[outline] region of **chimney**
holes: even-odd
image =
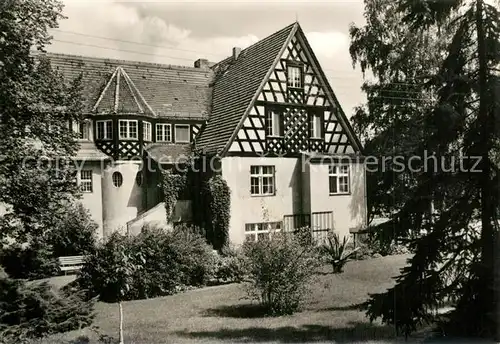
[[[237,47],[233,47],[232,53],[233,59],[233,60],[237,60],[241,52],[241,48]]]
[[[194,67],[197,68],[204,69],[208,69],[210,66],[210,64],[208,60],[206,59],[202,59],[200,58],[194,62]]]

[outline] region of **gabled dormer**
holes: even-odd
[[[210,82],[214,73],[208,67],[208,61],[204,64],[197,61],[193,67],[179,66],[131,61],[98,58],[48,53],[47,56],[51,62],[53,68],[59,71],[68,82],[81,75],[86,118],[80,122],[69,123],[82,142],[87,141],[93,144],[108,156],[116,160],[124,160],[139,157],[151,145],[191,145],[209,116],[211,96]]]

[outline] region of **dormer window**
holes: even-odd
[[[151,142],[152,140],[152,124],[149,122],[145,122],[144,120],[143,125],[143,140],[147,142]]]
[[[112,121],[110,120],[105,120],[101,121],[97,121],[96,124],[96,138],[99,140],[111,140],[113,136],[112,129]]]
[[[177,124],[175,126],[175,142],[183,143],[187,143],[190,142],[190,129],[189,125]]]
[[[77,138],[80,140],[89,140],[90,138],[90,130],[91,126],[89,121],[74,121],[72,124],[72,130],[77,134]]]
[[[137,120],[119,120],[119,139],[130,140],[137,140],[138,138],[138,124]]]
[[[159,142],[170,142],[172,141],[171,136],[171,125],[166,123],[159,123],[157,124],[156,125],[156,141]]]
[[[303,87],[302,82],[302,73],[303,71],[301,66],[296,65],[292,64],[287,66],[287,83],[288,87],[293,88],[301,88]]]

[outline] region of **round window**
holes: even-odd
[[[136,178],[136,182],[139,187],[142,185],[143,181],[143,176],[141,171],[137,173]]]
[[[123,181],[123,177],[121,173],[119,172],[114,172],[112,176],[113,183],[115,187],[120,187],[122,185]]]

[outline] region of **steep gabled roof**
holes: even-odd
[[[84,96],[86,100],[87,111],[91,114],[94,107],[110,80],[114,83],[116,79],[111,80],[118,67],[127,75],[130,82],[126,82],[122,79],[120,102],[127,108],[138,109],[137,105],[145,106],[145,102],[158,117],[169,117],[198,119],[203,120],[207,118],[210,110],[211,92],[210,85],[214,73],[209,69],[120,60],[67,55],[61,54],[47,53],[43,55],[50,60],[52,67],[62,73],[66,80],[70,81],[82,74],[83,78]],[[106,104],[112,98],[101,101],[100,107],[113,108],[114,103]],[[143,99],[134,99],[133,89],[139,91],[135,95],[142,95]],[[110,85],[113,91],[116,89]]]
[[[296,30],[298,23],[294,23],[241,51],[236,61],[230,57],[213,66],[215,76],[212,94],[212,108],[211,115],[205,127],[197,141],[197,147],[203,149],[208,153],[215,153],[223,150],[230,141],[236,129],[256,96],[258,91],[266,80],[269,73]]]

